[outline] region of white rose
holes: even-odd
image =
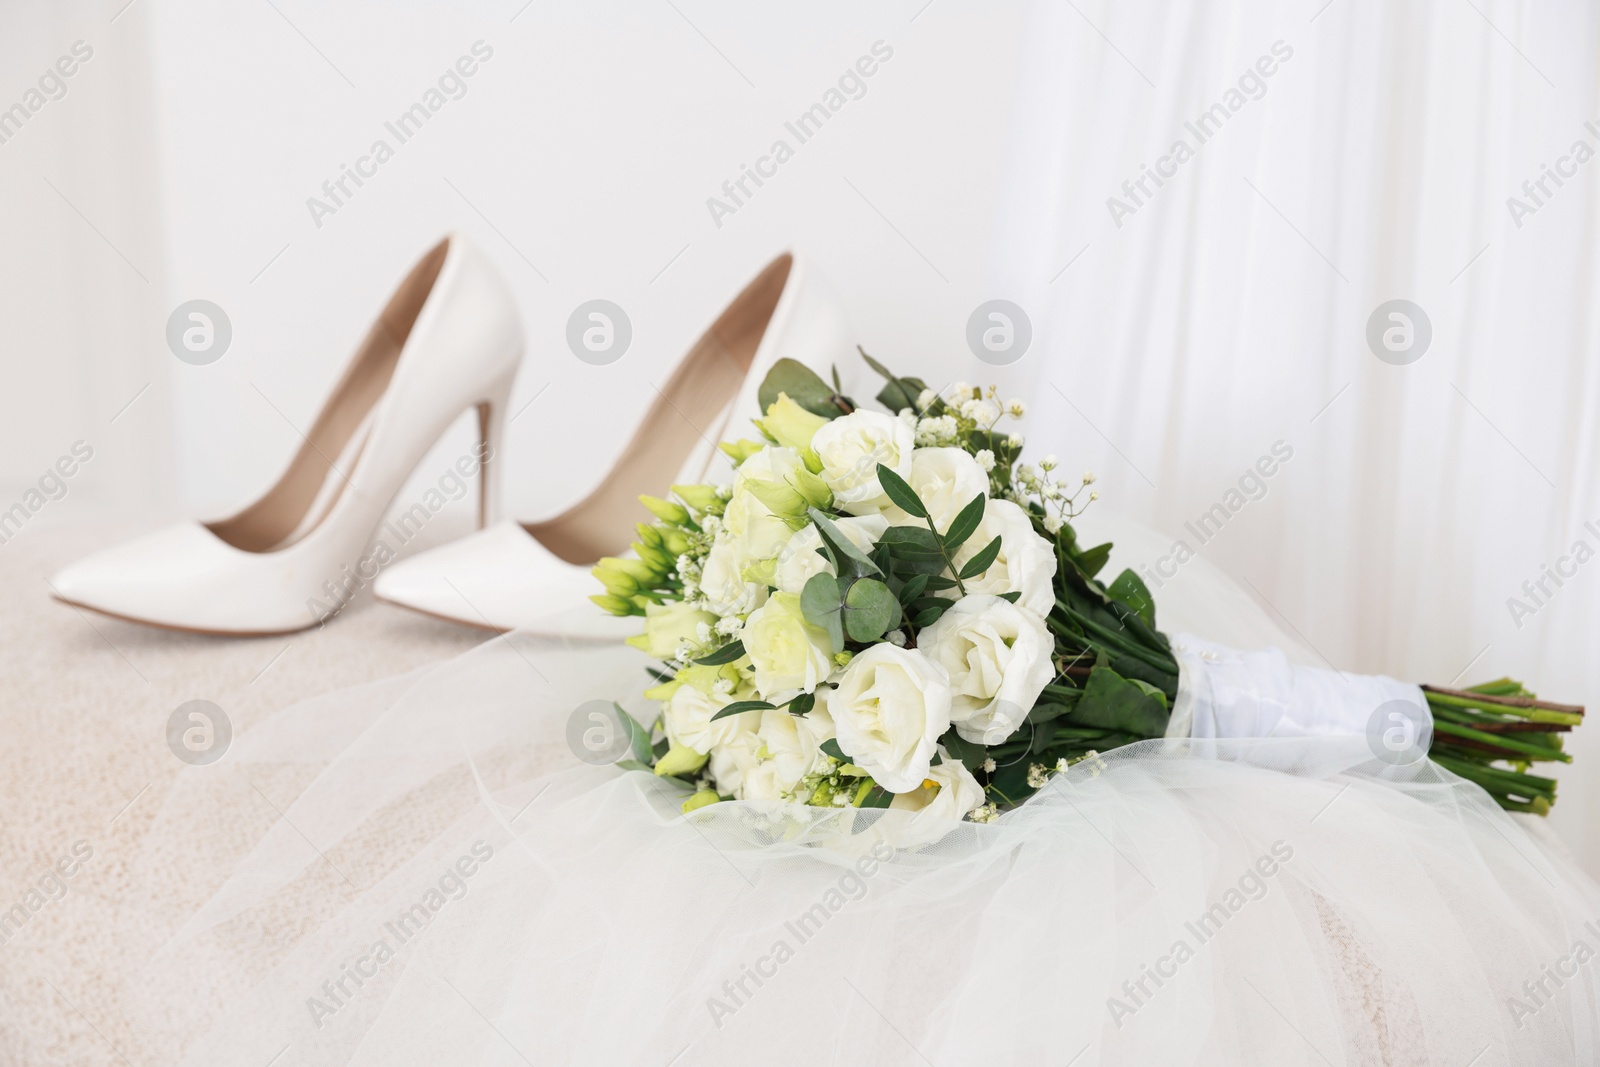
[[[781,700],[800,692],[811,693],[832,671],[832,641],[827,631],[811,624],[803,617],[798,594],[779,592],[771,596],[762,607],[749,616],[742,632],[742,640],[754,670],[753,681],[763,700]]]
[[[835,574],[834,567],[817,551],[823,542],[816,526],[809,523],[793,534],[779,554],[774,583],[780,591],[799,594],[811,577],[821,573]],[[863,515],[834,520],[836,528],[856,547],[868,554],[890,523],[880,515]]]
[[[959,600],[936,621],[918,634],[918,649],[941,665],[949,675],[952,692],[951,720],[962,738],[985,745],[1001,744],[1016,731],[1053,675],[1054,640],[1040,616],[991,594],[971,594]]]
[[[964,581],[966,593],[996,593],[1020,592],[1018,604],[1042,618],[1048,616],[1055,603],[1053,579],[1056,571],[1056,556],[1049,543],[1035,532],[1028,516],[1021,507],[1011,501],[991,499],[986,506],[984,518],[956,555],[955,562],[958,570],[997,536],[1002,539],[998,557],[982,575]]]
[[[910,475],[914,438],[913,430],[896,417],[882,413],[858,410],[834,420],[817,430],[812,440],[812,448],[822,463],[821,476],[834,494],[835,504],[841,509],[855,515],[878,513],[889,502],[879,483],[876,471],[880,463],[905,478]]]
[[[950,727],[951,692],[944,669],[919,652],[880,642],[855,657],[845,669],[836,688],[829,693],[827,704],[834,722],[840,748],[887,790],[898,794],[918,787],[927,776],[938,738]]]
[[[763,711],[757,734],[756,764],[743,773],[742,799],[780,799],[792,795],[796,787],[805,776],[821,769],[826,761],[819,748],[821,743],[834,736],[834,725],[825,708],[818,705],[806,716],[796,716],[783,709]]]
[[[989,479],[975,459],[963,449],[952,447],[916,448],[912,454],[911,471],[907,481],[925,505],[938,530],[944,532],[962,509],[978,496],[988,496]],[[892,525],[924,525],[925,521],[914,517],[891,503],[882,511]]]
[[[669,740],[702,754],[711,753],[718,747],[732,743],[742,734],[753,734],[759,719],[758,713],[753,711],[744,712],[712,721],[714,715],[733,700],[733,696],[719,697],[711,696],[691,684],[683,684],[677,688],[663,705],[664,726]]]
[[[744,580],[742,576],[742,565],[734,539],[726,534],[718,534],[705,559],[698,585],[710,611],[722,616],[744,615],[758,608],[765,601],[767,589],[765,585]]]
[[[913,837],[921,837],[914,829],[925,823],[959,821],[969,812],[985,803],[984,789],[961,762],[953,759],[941,749],[942,763],[930,768],[926,779],[914,790],[896,795],[891,803],[891,809],[915,812],[918,816],[911,823]]]

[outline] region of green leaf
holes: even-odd
[[[976,773],[981,770],[982,764],[987,757],[987,751],[983,745],[968,741],[961,737],[953,726],[938,740],[950,756],[964,764],[970,772]]]
[[[855,806],[865,809],[886,809],[890,807],[895,795],[873,782]]]
[[[971,535],[977,528],[984,515],[987,499],[984,495],[980,494],[965,506],[951,523],[943,538],[946,549],[953,555],[956,551]]]
[[[613,766],[629,771],[641,771],[654,774],[651,767],[635,759],[623,759],[615,762]]]
[[[821,539],[831,554],[833,562],[840,578],[848,576],[875,576],[882,573],[875,563],[841,533],[829,517],[812,506],[807,513],[812,522],[817,528]]]
[[[873,579],[859,579],[852,583],[845,597],[843,608],[845,629],[851,639],[863,643],[877,642],[900,618],[900,607],[898,601],[884,582]]]
[[[912,378],[900,378],[870,356],[858,345],[858,352],[871,368],[886,380],[887,384],[877,395],[876,399],[888,410],[896,413],[905,408],[915,408],[917,398],[926,386],[922,381]]]
[[[1169,716],[1164,699],[1153,688],[1125,678],[1109,668],[1097,666],[1090,674],[1088,681],[1069,718],[1070,725],[1089,726],[1121,731],[1147,738],[1162,737],[1165,732]]]
[[[895,505],[914,517],[926,519],[928,515],[926,507],[909,484],[894,471],[882,463],[876,467],[880,485]]]
[[[1019,600],[1021,594],[1020,591],[1009,591],[1009,592],[998,594],[1000,598],[1014,604]]]
[[[829,634],[833,650],[836,654],[844,649],[844,635],[842,613],[844,602],[841,580],[825,573],[818,573],[808,580],[801,593],[800,602],[802,613],[806,620],[813,625],[826,630]]]
[[[1155,606],[1152,594],[1139,576],[1132,569],[1125,569],[1108,587],[1107,591],[1113,598],[1126,604],[1151,628],[1156,627],[1155,614]]]
[[[803,693],[796,696],[782,706],[793,715],[804,716],[814,709],[816,701],[816,693]]]
[[[917,564],[926,563],[937,563],[943,569],[944,556],[937,538],[933,531],[924,527],[910,526],[890,526],[880,536],[878,544],[886,547],[893,558]]]
[[[754,710],[769,710],[777,707],[769,702],[758,700],[742,700],[729,703],[713,715],[709,721],[712,721]]]
[[[959,576],[963,580],[979,576],[993,564],[999,553],[1001,546],[1001,538],[997,536],[962,567]]]
[[[1105,565],[1109,558],[1112,548],[1112,544],[1108,542],[1079,553],[1077,557],[1078,565],[1086,576],[1093,578]]]
[[[1068,713],[1071,709],[1068,705],[1049,703],[1041,703],[1035,705],[1028,713],[1026,721],[1036,725],[1054,720]]]
[[[905,583],[898,595],[902,605],[907,605],[919,598],[926,589],[931,576],[927,574],[917,574]]]
[[[628,732],[633,758],[648,767],[653,761],[654,756],[650,739],[650,732],[643,727],[624,710],[621,705],[614,702],[614,706]]]
[[[830,738],[819,745],[820,751],[834,759],[847,764],[851,762],[850,757],[843,753],[839,746],[836,738]]]
[[[776,402],[780,393],[786,394],[798,405],[811,413],[830,419],[844,413],[835,400],[837,395],[834,389],[811,369],[792,359],[784,358],[776,361],[758,389],[758,403],[763,414]]]
[[[942,600],[940,604],[922,610],[915,616],[913,624],[918,630],[934,624],[955,601]]]
[[[741,641],[735,640],[712,653],[693,662],[698,664],[712,666],[721,665],[733,662],[745,655],[745,650]]]

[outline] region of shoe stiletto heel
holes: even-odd
[[[479,476],[480,486],[478,530],[484,529],[501,519],[503,492],[503,443],[509,412],[509,404],[514,375],[501,382],[476,408],[479,432]]]
[[[793,254],[781,255],[760,272],[683,356],[608,473],[585,498],[556,517],[533,524],[502,520],[471,536],[392,564],[378,576],[373,590],[380,599],[430,615],[497,630],[524,629],[551,635],[615,639],[637,630],[636,621],[604,615],[586,599],[601,588],[588,571],[600,557],[626,552],[635,521],[651,521],[637,496],[660,494],[669,483],[704,481],[726,465],[713,443],[730,434],[754,434],[746,420],[760,415],[757,392],[771,365],[780,357],[793,358],[824,374],[835,364],[848,376],[859,363],[853,352],[854,339],[841,308],[809,265]]]
[[[239,513],[218,522],[177,524],[80,561],[60,573],[52,583],[57,599],[115,617],[180,630],[239,635],[293,632],[323,622],[348,602],[355,573],[365,573],[363,554],[405,479],[454,420],[478,406],[485,454],[480,518],[490,524],[500,502],[495,484],[505,408],[524,343],[519,313],[509,290],[486,259],[459,236],[451,235],[424,256],[403,280],[373,326],[283,474],[266,494]]]

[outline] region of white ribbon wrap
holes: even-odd
[[[1278,648],[1242,652],[1182,633],[1172,641],[1172,651],[1179,665],[1179,686],[1167,732],[1168,737],[1218,738],[1295,737],[1366,734],[1375,711],[1390,701],[1403,700],[1417,706],[1432,723],[1425,697],[1419,687],[1384,676],[1359,675],[1291,664]]]

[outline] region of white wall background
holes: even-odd
[[[1100,474],[1103,503],[1176,537],[1279,438],[1295,457],[1202,551],[1335,664],[1444,683],[1516,674],[1554,698],[1599,704],[1600,563],[1585,568],[1519,630],[1505,603],[1597,521],[1595,238],[1599,163],[1590,163],[1517,228],[1504,201],[1561,156],[1600,112],[1596,13],[1587,4],[1457,0],[1395,5],[1369,0],[969,3],[952,0],[766,5],[686,0],[316,4],[305,0],[112,0],[74,5],[17,0],[0,12],[0,107],[80,37],[94,44],[96,59],[0,153],[0,374],[0,482],[9,498],[78,436],[106,441],[72,502],[216,513],[251,496],[281,464],[395,279],[445,230],[465,231],[497,261],[521,298],[531,345],[515,403],[539,397],[512,428],[510,503],[523,518],[551,514],[586,487],[676,356],[750,274],[778,250],[798,243],[841,290],[868,350],[934,379],[994,380],[1033,399],[1030,442]],[[412,142],[318,229],[305,203],[480,38],[495,56]],[[880,39],[895,56],[738,214],[716,227],[704,203]],[[1115,226],[1105,204],[1280,39],[1294,55],[1147,206]],[[1600,872],[1600,735],[1582,731],[1553,825]],[[609,368],[580,364],[561,340],[570,309],[594,296],[618,301],[634,321],[633,350]],[[963,338],[968,314],[991,296],[1021,303],[1037,330],[1030,353],[1003,370],[978,363]],[[182,365],[166,351],[162,328],[176,303],[212,299],[233,319],[233,349],[208,367]],[[1379,363],[1363,339],[1371,310],[1395,296],[1418,301],[1434,325],[1431,350],[1410,367]],[[465,421],[417,476],[425,479],[468,441]]]

